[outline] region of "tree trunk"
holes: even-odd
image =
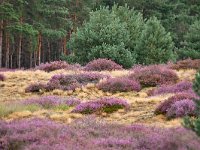
[[[30,68],[32,68],[32,52],[30,52]]]
[[[67,53],[67,47],[66,49],[67,43],[67,37],[65,37],[63,41],[63,52],[65,56]]]
[[[48,60],[50,63],[51,57],[51,49],[49,40],[47,40],[48,50]]]
[[[5,65],[6,63],[6,68],[9,68],[9,55],[10,51],[9,53],[10,47],[10,41],[9,36],[6,32],[6,58]]]
[[[21,60],[22,46],[22,35],[20,32],[19,39],[19,43],[18,47],[19,45],[18,50],[18,68],[21,68]],[[22,25],[23,19],[21,16],[20,21],[21,26]]]
[[[38,38],[38,65],[40,65],[41,61],[41,50],[42,38],[41,33],[39,33]]]
[[[1,20],[0,23],[0,69],[2,66],[2,54],[3,40],[3,20]]]

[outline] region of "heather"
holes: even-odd
[[[178,70],[183,69],[200,69],[200,59],[193,59],[195,60],[189,59],[184,59],[186,60],[181,60],[175,63],[176,64],[172,64],[171,63],[170,68]]]
[[[80,73],[82,74],[66,75],[62,75],[64,74],[58,75],[54,75],[49,81],[46,86],[46,90],[48,91],[56,89],[67,90],[75,90],[77,88],[81,88],[83,86],[88,84],[89,83],[98,83],[101,79],[106,78],[110,77],[109,76],[100,74],[98,73]]]
[[[176,101],[174,104],[173,103],[169,109],[167,109],[166,117],[167,116],[169,118],[173,118],[187,116],[194,116],[195,114],[196,106],[195,102],[194,102],[190,99],[184,99],[180,101]]]
[[[39,70],[43,70],[44,71],[49,72],[61,69],[65,69],[69,67],[71,65],[68,64],[64,61],[54,61],[49,63],[47,62],[48,63],[43,63],[36,67],[35,69]]]
[[[108,59],[102,59],[100,58],[89,62],[85,67],[85,70],[88,71],[102,71],[106,70],[109,71],[116,70],[120,70],[124,68],[120,65],[119,65],[113,61]]]
[[[141,86],[139,82],[135,80],[132,80],[128,78],[124,77],[125,78],[122,77],[118,78],[112,78],[108,79],[105,81],[98,84],[98,88],[103,91],[106,92],[111,92],[113,93],[118,92],[122,92],[137,91],[137,92],[141,90]]]
[[[153,96],[158,95],[170,93],[174,93],[187,92],[194,93],[192,87],[193,83],[192,85],[192,82],[188,81],[182,81],[180,82],[176,83],[178,84],[170,85],[163,85],[153,90],[149,91],[149,95]]]
[[[178,77],[176,73],[173,70],[169,69],[168,68],[161,65],[151,65],[149,66],[139,66],[134,68],[133,71],[134,72],[129,75],[130,80],[131,79],[138,80],[143,87],[148,87],[161,85],[166,84],[173,84],[177,82],[178,81]]]
[[[197,99],[198,98],[197,95],[193,94],[195,93],[182,92],[170,97],[162,102],[158,105],[155,111],[156,114],[166,114],[168,110],[172,107],[172,105],[179,101],[181,101],[187,99],[188,102],[189,100],[192,101],[193,99]]]
[[[30,92],[34,93],[37,92],[35,93],[39,92],[43,90],[44,91],[46,87],[46,85],[42,83],[33,83],[31,84],[25,88],[25,92],[29,93]]]
[[[4,81],[5,80],[5,76],[2,74],[0,74],[0,81]]]
[[[42,96],[38,98],[31,98],[24,101],[24,104],[29,105],[38,105],[46,109],[56,108],[57,109],[59,108],[66,109],[64,108],[68,109],[67,105],[68,106],[75,106],[81,103],[79,99],[72,97],[67,97],[51,96]]]
[[[163,149],[168,150],[190,149],[197,150],[200,146],[200,139],[193,132],[183,128],[164,128],[148,127],[143,125],[137,124],[129,125],[109,124],[103,121],[94,120],[93,116],[85,119],[78,120],[72,124],[68,125],[61,124],[53,122],[48,120],[42,119],[30,119],[9,122],[9,123],[1,121],[0,124],[0,149],[32,150],[37,149],[62,150],[66,149],[66,148],[70,150],[75,149],[80,149],[84,150],[93,149],[102,150],[100,149],[111,150],[121,149],[128,150],[132,149],[145,150],[147,149],[152,150],[159,150]]]
[[[122,108],[128,109],[129,105],[126,101],[126,100],[118,98],[110,97],[103,97],[105,98],[101,98],[96,100],[90,100],[92,101],[82,103],[76,106],[74,110],[71,112],[78,113],[86,114],[97,113],[102,112],[111,113],[118,110],[119,109],[124,109]]]

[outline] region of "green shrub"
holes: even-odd
[[[148,20],[145,25],[141,35],[137,40],[136,50],[138,55],[137,60],[140,64],[152,64],[165,63],[169,61],[169,60],[173,60],[175,58],[173,54],[174,43],[173,42],[170,33],[168,33],[166,32],[164,27],[162,26],[160,22],[157,18],[153,17]]]

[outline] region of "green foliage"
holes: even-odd
[[[185,36],[184,39],[185,37],[185,42],[183,43],[184,45],[185,46],[183,51],[180,52],[181,56],[185,58],[200,59],[200,21],[196,21],[195,23],[191,25],[188,32]]]
[[[150,64],[161,63],[165,63],[170,60],[174,58],[172,49],[173,51],[174,46],[170,33],[167,33],[164,28],[161,24],[159,20],[156,19],[158,18],[152,17],[154,18],[150,18],[146,23],[142,32],[142,34],[139,39],[138,37],[136,49],[138,55],[137,62],[138,62],[142,64]]]
[[[132,66],[135,62],[137,56],[134,49],[135,45],[135,39],[137,39],[142,27],[143,23],[142,17],[140,13],[135,12],[132,8],[130,11],[128,7],[118,7],[115,5],[110,11],[107,7],[103,7],[96,11],[91,13],[89,21],[83,25],[83,27],[77,30],[77,33],[74,33],[69,43],[70,48],[73,49],[74,54],[77,59],[76,59],[79,63],[84,64],[94,59],[99,58],[108,58],[122,65],[127,68]]]

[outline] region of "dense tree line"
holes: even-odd
[[[70,42],[72,33],[79,38],[80,38],[77,31],[82,28],[83,21],[87,24],[90,19],[90,13],[107,5],[110,10],[116,3],[120,6],[124,6],[127,5],[131,11],[133,8],[140,13],[141,22],[137,21],[137,23],[130,17],[135,15],[135,11],[132,13],[124,10],[115,15],[121,16],[121,21],[113,18],[107,18],[108,22],[112,23],[114,28],[120,28],[120,31],[125,31],[125,26],[128,26],[130,34],[119,33],[115,30],[120,36],[113,38],[114,32],[110,33],[110,38],[107,43],[105,42],[97,45],[93,50],[99,53],[90,53],[84,61],[79,59],[77,62],[82,63],[100,56],[101,51],[107,49],[109,50],[118,49],[118,52],[115,51],[116,60],[121,61],[120,64],[127,64],[127,67],[134,63],[155,63],[151,58],[142,62],[139,57],[135,57],[134,53],[138,51],[142,53],[147,54],[146,52],[141,50],[142,49],[148,51],[152,48],[146,46],[142,43],[136,45],[137,32],[141,33],[140,40],[147,43],[151,41],[147,36],[153,28],[157,25],[162,32],[167,34],[170,33],[170,37],[166,37],[165,40],[169,42],[167,47],[174,51],[178,59],[181,59],[189,57],[194,58],[200,58],[200,48],[199,44],[200,38],[199,36],[200,32],[200,0],[153,0],[149,1],[145,0],[0,0],[0,67],[15,68],[19,68],[23,67],[28,68],[33,67],[41,63],[60,59],[62,55],[67,55],[70,53],[76,54],[77,51],[81,51],[86,54],[92,45],[81,47],[79,47]],[[119,54],[124,57],[124,60],[130,60],[127,62],[123,62],[117,58]],[[122,18],[129,18],[130,23],[124,20],[126,25],[122,25]],[[152,38],[154,43],[159,37]],[[166,58],[164,61],[156,60],[156,62],[166,62]],[[138,27],[137,30],[131,30],[131,28]],[[156,46],[163,45],[162,41]],[[152,28],[146,25],[147,24],[151,24]],[[115,44],[121,39],[120,44]],[[156,54],[160,54],[158,50]]]
[[[15,68],[19,68],[24,67],[28,68],[33,66],[38,65],[43,62],[56,60],[60,58],[61,54],[68,54],[67,47],[67,42],[69,39],[72,32],[76,30],[76,28],[82,24],[82,23],[87,17],[92,8],[95,6],[96,2],[92,0],[26,0],[1,0],[0,11],[0,67]]]

